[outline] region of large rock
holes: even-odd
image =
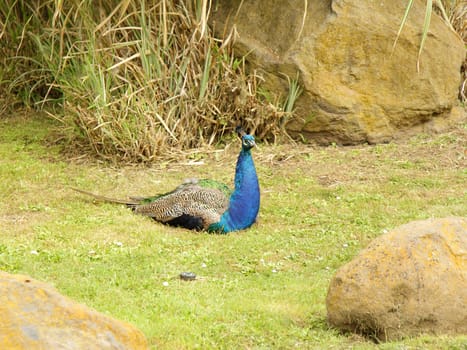
[[[393,340],[405,336],[424,333],[443,334],[467,334],[467,218],[446,218],[413,222],[399,227],[392,231],[377,238],[353,260],[338,270],[330,284],[326,302],[329,323],[340,329],[359,332],[383,340]]]
[[[99,350],[116,349],[120,350],[143,349],[148,349],[145,337],[141,332],[129,324],[112,319],[75,302],[59,294],[56,290],[45,284],[22,275],[11,275],[0,270],[0,349],[16,349],[83,350]]]
[[[244,55],[253,69],[259,69],[265,72],[267,86],[271,91],[287,94],[288,85],[286,77],[295,78],[297,71],[304,90],[296,105],[296,117],[287,124],[288,132],[322,143],[336,142],[341,144],[386,142],[395,137],[428,129],[440,130],[461,118],[465,120],[465,110],[451,116],[450,111],[457,102],[460,80],[460,68],[465,57],[465,50],[461,38],[450,30],[438,15],[433,14],[429,33],[421,59],[420,71],[417,72],[416,64],[425,13],[425,2],[418,0],[414,2],[406,25],[392,55],[391,50],[407,4],[407,0],[326,0],[292,1],[274,0],[269,1],[251,0],[218,0],[211,17],[212,24],[218,35],[226,35],[234,25],[237,33],[235,48],[239,54]]]

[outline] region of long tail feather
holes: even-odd
[[[92,197],[100,201],[115,203],[124,204],[130,207],[132,207],[139,204],[138,202],[130,200],[118,199],[107,197],[83,190],[77,188],[71,187],[71,189],[75,191]]]

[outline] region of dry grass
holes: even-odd
[[[7,0],[0,3],[0,63],[4,67],[0,72],[0,92],[10,97],[1,110],[21,104],[47,109],[49,115],[61,122],[59,138],[77,152],[92,154],[102,159],[130,162],[150,162],[157,158],[176,158],[201,147],[227,141],[236,125],[242,124],[263,141],[273,141],[286,135],[284,124],[293,114],[295,101],[301,90],[294,78],[289,76],[289,96],[275,96],[261,89],[262,78],[254,72],[246,73],[244,60],[236,57],[232,47],[233,33],[223,41],[216,39],[207,24],[213,2],[209,0],[171,1],[167,0],[135,2],[131,1],[101,0],[97,5],[91,1]],[[443,15],[464,40],[466,40],[465,1],[447,1],[437,4]],[[459,96],[462,102],[466,99],[467,82],[466,63]]]
[[[10,92],[39,107],[53,103],[61,108],[49,114],[60,120],[70,143],[89,150],[103,158],[135,162],[144,162],[179,151],[217,143],[226,134],[230,135],[234,127],[241,123],[261,140],[274,140],[284,133],[282,120],[293,112],[289,97],[286,113],[280,107],[283,103],[280,98],[263,99],[257,92],[262,78],[253,73],[246,75],[243,59],[235,59],[230,38],[222,42],[214,38],[207,24],[211,3],[207,0],[187,1],[100,1],[97,12],[93,3],[74,0],[66,2],[46,1],[7,1],[1,8],[9,24],[20,23],[17,27],[4,27],[3,33],[9,43],[0,49],[10,57]],[[7,49],[16,46],[16,52]]]

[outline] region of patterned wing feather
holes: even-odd
[[[176,226],[180,226],[192,229],[205,229],[210,225],[219,221],[222,214],[227,210],[229,203],[229,197],[226,193],[227,187],[223,187],[218,183],[214,186],[210,186],[203,180],[191,180],[179,186],[175,190],[160,196],[149,197],[142,200],[141,204],[133,206],[135,213],[149,216],[158,221]]]
[[[151,203],[159,199],[159,198],[174,194],[180,191],[186,190],[193,187],[193,188],[200,187],[208,189],[216,189],[224,193],[228,197],[231,195],[232,191],[228,186],[223,183],[214,180],[206,179],[188,178],[181,184],[173,190],[169,192],[148,197],[130,197],[131,200],[139,202],[139,204],[144,204]]]

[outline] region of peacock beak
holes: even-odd
[[[256,146],[256,144],[254,140],[244,140],[244,144],[249,147],[252,148]]]

